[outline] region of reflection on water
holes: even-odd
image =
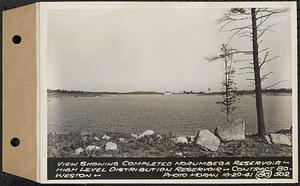
[[[57,132],[74,131],[78,132],[82,131],[95,132],[133,132],[138,133],[147,129],[151,129],[160,133],[167,133],[171,132],[177,135],[195,135],[199,129],[208,129],[212,131],[225,120],[225,115],[220,110],[216,103],[222,97],[218,96],[173,95],[171,96],[153,95],[117,95],[117,96],[70,98],[48,98],[48,130]],[[273,131],[284,128],[289,128],[292,124],[292,96],[263,96],[265,120],[267,131]],[[237,106],[239,107],[233,114],[235,118],[241,118],[245,120],[246,124],[246,132],[251,134],[256,132],[256,121],[255,98],[248,96],[242,96]]]

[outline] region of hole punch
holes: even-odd
[[[15,44],[20,44],[22,40],[21,36],[17,35],[14,35],[12,38],[12,42]]]
[[[16,138],[13,138],[13,140],[12,138],[10,142],[13,147],[16,147],[20,145],[20,139]]]

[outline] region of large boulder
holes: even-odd
[[[84,152],[84,149],[80,147],[78,148],[74,151],[75,156],[76,155],[79,155]]]
[[[292,146],[291,140],[287,135],[283,134],[270,134],[271,142],[275,144],[282,144]]]
[[[229,122],[221,126],[218,126],[215,131],[216,136],[218,136],[221,140],[222,141],[241,140],[244,140],[245,138],[245,124],[243,120],[236,120]]]
[[[118,138],[118,141],[121,142],[125,142],[126,141],[125,138]]]
[[[217,151],[220,144],[220,139],[217,137],[212,133],[209,130],[205,129],[206,130],[201,130],[199,131],[195,140],[195,143],[206,149],[210,150],[211,151]]]
[[[129,135],[133,138],[138,138],[138,136],[139,135],[132,133]]]
[[[180,136],[180,137],[173,138],[172,141],[176,144],[181,144],[188,143],[188,139],[185,137]]]
[[[105,149],[107,151],[113,151],[118,149],[117,146],[117,144],[113,142],[108,142],[107,144],[106,142]]]
[[[154,134],[154,131],[152,130],[147,130],[145,131],[137,137],[139,138],[143,138],[141,137],[149,136]]]
[[[98,146],[94,145],[90,145],[86,147],[85,150],[86,151],[99,151],[101,148]]]

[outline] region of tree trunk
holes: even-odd
[[[227,62],[228,62],[225,56],[225,96],[226,100],[225,98],[226,102],[226,120],[228,123],[229,119],[229,106],[228,93],[228,89],[229,85],[228,80],[228,71]]]
[[[258,136],[264,136],[266,133],[264,121],[263,107],[262,98],[261,80],[260,73],[260,69],[258,55],[258,48],[257,33],[256,12],[255,8],[251,8],[252,22],[252,36],[253,36],[252,40],[253,44],[253,57],[255,85],[256,103],[257,118],[258,132]]]

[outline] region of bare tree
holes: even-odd
[[[234,50],[231,51],[233,55],[236,54],[244,54],[252,57],[253,58],[240,60],[241,61],[249,61],[252,66],[246,66],[239,69],[248,71],[244,73],[254,73],[254,78],[246,78],[252,82],[255,87],[256,108],[257,116],[258,136],[264,136],[266,132],[264,120],[263,106],[262,99],[262,90],[265,88],[269,88],[278,84],[279,82],[262,88],[262,82],[267,79],[274,72],[269,72],[265,74],[261,74],[261,71],[266,63],[269,63],[279,56],[270,56],[270,52],[269,48],[259,49],[263,41],[262,36],[267,32],[273,32],[272,28],[277,24],[269,24],[268,22],[269,18],[277,14],[285,12],[287,10],[281,10],[265,8],[232,8],[226,12],[222,18],[217,21],[220,26],[220,31],[232,33],[230,39],[230,40],[236,37],[245,37],[249,38],[252,43],[252,50],[248,51]],[[217,56],[214,58],[221,58],[221,56]]]

